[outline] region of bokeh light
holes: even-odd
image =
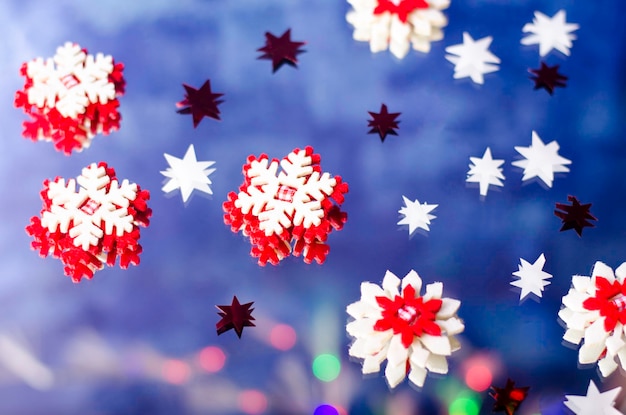
[[[314,360],[312,366],[313,373],[315,377],[322,381],[327,382],[332,381],[337,378],[339,374],[341,369],[341,365],[339,359],[335,355],[329,354],[319,354]]]
[[[180,360],[173,359],[169,359],[164,362],[162,368],[162,374],[164,379],[168,382],[174,384],[182,384],[189,380],[191,373],[190,368],[188,364]]]
[[[277,324],[271,329],[270,334],[270,342],[272,346],[280,350],[285,351],[291,349],[295,344],[297,339],[295,330],[290,326],[286,324]]]
[[[468,367],[465,374],[465,381],[468,387],[475,391],[480,392],[484,391],[489,388],[493,380],[493,376],[490,368],[485,365],[480,363],[476,363]]]
[[[339,415],[339,413],[337,409],[330,405],[324,404],[317,407],[314,412],[313,415]]]
[[[478,402],[468,397],[459,397],[452,402],[449,407],[449,415],[478,415],[480,408],[480,406]]]
[[[267,408],[267,399],[265,395],[261,392],[257,390],[243,390],[239,395],[238,399],[239,407],[241,411],[247,414],[254,415],[262,414]]]
[[[221,348],[214,346],[209,346],[202,349],[199,354],[198,358],[200,366],[206,371],[211,373],[215,373],[220,371],[224,367],[226,359],[226,355]]]

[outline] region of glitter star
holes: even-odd
[[[400,127],[398,125],[400,121],[396,121],[396,118],[402,113],[389,113],[385,104],[382,103],[380,113],[368,111],[373,120],[368,120],[368,127],[372,127],[368,134],[378,133],[382,143],[388,134],[397,136],[399,134],[394,130]]]
[[[216,306],[219,311],[218,315],[223,318],[216,324],[217,334],[219,335],[233,328],[240,339],[244,327],[255,327],[255,324],[251,321],[256,319],[251,314],[254,308],[250,308],[254,302],[250,302],[245,304],[240,304],[236,296],[234,296],[231,305],[220,305]]]
[[[598,221],[590,212],[591,203],[585,204],[581,204],[579,200],[574,196],[569,195],[567,200],[573,204],[569,205],[562,203],[556,203],[556,210],[554,211],[555,215],[561,219],[563,224],[560,231],[566,231],[564,230],[574,229],[579,236],[582,236],[583,227],[594,227],[594,224],[589,221]]]
[[[514,415],[520,405],[526,398],[529,388],[527,387],[516,388],[513,381],[511,379],[507,379],[506,387],[502,388],[492,386],[489,395],[497,401],[494,403],[493,412],[506,412],[507,415]]]
[[[212,93],[209,79],[199,89],[183,84],[186,91],[185,98],[175,105],[180,108],[177,112],[181,114],[192,114],[194,128],[196,128],[200,122],[205,116],[213,119],[220,120],[220,112],[217,105],[224,101],[217,99],[225,94],[219,93]]]
[[[216,169],[210,167],[216,162],[210,161],[198,161],[196,157],[194,146],[190,145],[182,159],[166,154],[164,155],[170,167],[160,173],[168,178],[161,190],[167,194],[179,188],[180,190],[183,202],[187,202],[193,191],[196,190],[211,195],[212,191],[210,187],[212,183],[209,177]]]
[[[558,72],[559,68],[559,65],[549,66],[543,62],[541,62],[541,67],[537,69],[532,69],[528,70],[534,75],[529,78],[534,81],[535,85],[534,89],[544,88],[552,96],[555,87],[565,87],[566,85],[567,77]]]
[[[594,382],[590,380],[586,396],[570,395],[565,396],[566,400],[564,403],[575,415],[594,415],[598,414],[609,415],[622,415],[622,412],[613,407],[617,396],[621,391],[621,387],[616,388],[600,393]]]
[[[287,29],[279,38],[269,32],[265,32],[266,42],[264,46],[256,50],[265,53],[256,59],[265,59],[272,60],[273,72],[276,72],[283,64],[287,64],[296,67],[298,62],[297,55],[305,51],[300,49],[306,42],[297,42],[291,41],[290,29]]]

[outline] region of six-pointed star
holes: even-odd
[[[586,396],[570,395],[565,396],[566,400],[564,404],[577,415],[622,415],[622,412],[613,407],[618,394],[621,392],[621,387],[617,387],[613,389],[600,393],[594,382],[590,380]]]
[[[419,228],[429,231],[429,225],[432,219],[437,217],[429,213],[439,206],[437,205],[430,205],[426,203],[421,204],[417,199],[413,202],[403,195],[402,197],[405,204],[398,212],[405,216],[396,224],[401,225],[409,225],[409,234],[411,235]]]
[[[251,314],[254,308],[251,308],[253,302],[242,304],[240,304],[238,298],[234,295],[231,305],[220,305],[216,306],[219,311],[218,314],[222,318],[216,325],[217,334],[219,335],[233,328],[240,339],[244,327],[255,327],[255,324],[251,321],[256,319]]]
[[[298,62],[297,55],[305,51],[299,48],[307,42],[297,42],[291,41],[290,29],[288,29],[279,37],[277,37],[271,33],[265,32],[266,42],[264,46],[256,50],[265,53],[256,59],[265,59],[272,60],[273,72],[276,72],[283,64],[287,64],[296,67]]]
[[[532,293],[541,298],[544,287],[551,283],[546,279],[552,278],[552,275],[542,270],[546,260],[543,252],[532,265],[524,259],[520,258],[521,263],[518,267],[518,270],[512,274],[520,279],[510,282],[511,285],[521,288],[520,301],[524,299],[528,294]]]
[[[162,192],[169,193],[179,188],[180,190],[183,202],[187,202],[193,191],[196,190],[212,195],[212,191],[210,187],[212,183],[208,176],[216,170],[215,168],[209,168],[216,162],[212,161],[197,161],[194,146],[190,145],[182,159],[164,153],[164,155],[170,167],[160,173],[168,178],[162,188]]]
[[[181,114],[192,114],[194,129],[205,116],[218,120],[220,120],[220,112],[217,105],[224,101],[217,99],[225,94],[219,93],[213,93],[211,90],[210,80],[207,80],[199,89],[183,84],[186,91],[185,98],[176,104],[180,109],[177,112]]]
[[[378,133],[382,143],[388,134],[397,136],[399,134],[394,130],[400,127],[398,125],[400,121],[396,121],[396,118],[402,113],[389,113],[386,105],[382,103],[380,113],[368,111],[372,119],[368,121],[368,127],[372,127],[368,134]]]
[[[561,172],[569,172],[567,165],[572,164],[571,160],[564,158],[558,154],[559,146],[557,142],[553,141],[546,145],[541,139],[535,131],[532,131],[532,141],[531,146],[527,147],[515,146],[515,150],[519,152],[525,159],[514,161],[512,165],[524,169],[522,181],[526,181],[535,177],[539,178],[549,187],[551,187],[554,179],[554,173]]]
[[[490,185],[503,186],[503,181],[505,178],[500,167],[504,162],[504,160],[492,158],[491,152],[489,147],[487,147],[482,158],[476,157],[470,157],[470,168],[466,182],[475,183],[479,183],[480,193],[481,196],[486,196]]]
[[[493,39],[491,36],[485,37],[475,41],[468,32],[463,32],[463,43],[447,47],[445,51],[450,54],[444,57],[455,65],[454,72],[454,79],[469,77],[477,84],[484,84],[484,74],[497,71],[499,68],[500,59],[488,50]]]
[[[527,23],[522,30],[525,33],[531,33],[520,41],[522,45],[530,45],[539,44],[540,52],[540,56],[545,57],[552,49],[556,49],[565,55],[569,56],[572,45],[572,40],[576,39],[576,36],[570,33],[580,28],[578,24],[565,23],[566,15],[565,10],[559,10],[551,19],[542,13],[537,11],[534,13],[535,17],[532,23]]]

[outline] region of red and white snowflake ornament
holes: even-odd
[[[385,377],[390,388],[394,388],[408,375],[409,381],[419,387],[423,386],[428,371],[445,375],[448,371],[447,357],[460,348],[460,344],[454,336],[464,331],[464,323],[456,316],[461,301],[443,297],[443,284],[439,282],[428,284],[424,295],[420,295],[422,280],[413,269],[402,280],[388,270],[385,275],[381,286],[368,282],[361,283],[361,299],[347,307],[347,312],[354,320],[347,324],[347,333],[355,339],[349,350],[350,356],[363,360],[362,373],[367,374],[379,372],[381,363],[386,359]]]
[[[251,256],[258,258],[259,265],[276,264],[291,253],[297,256],[302,255],[305,262],[310,263],[314,260],[320,264],[324,262],[329,250],[326,240],[332,229],[341,230],[348,216],[339,209],[344,200],[344,194],[348,192],[348,186],[340,177],[321,172],[320,157],[310,146],[303,149],[295,149],[280,161],[276,159],[269,160],[267,154],[262,154],[258,157],[250,156],[243,167],[244,181],[239,189],[239,193],[230,192],[227,201],[223,203],[225,225],[230,225],[233,232],[242,232],[252,243]],[[278,172],[279,164],[283,171]]]
[[[35,240],[30,245],[44,257],[50,255],[61,260],[65,266],[65,274],[71,277],[74,283],[78,283],[84,277],[91,279],[96,271],[103,268],[105,263],[112,267],[119,257],[121,268],[139,264],[139,255],[143,249],[138,242],[140,235],[139,227],[148,226],[152,210],[146,205],[150,193],[125,179],[120,183],[116,177],[114,169],[101,162],[84,168],[78,178],[68,180],[58,177],[51,181],[45,179],[41,197],[44,202],[40,217],[33,216],[25,231]]]
[[[618,365],[626,371],[626,338],[625,334],[626,316],[626,263],[622,263],[615,271],[603,263],[598,261],[594,266],[590,277],[576,275],[572,277],[572,287],[562,299],[563,308],[559,312],[559,318],[566,324],[566,331],[562,339],[572,344],[580,345],[578,360],[580,364],[597,364],[602,376],[607,377],[617,369]]]
[[[38,58],[23,64],[19,72],[25,79],[24,87],[16,93],[14,104],[25,111],[32,119],[23,123],[24,128],[23,136],[34,141],[52,141],[56,149],[69,155],[74,151],[80,151],[89,146],[93,137],[100,133],[107,134],[118,129],[121,117],[118,111],[119,103],[117,98],[124,93],[125,81],[123,77],[123,64],[114,62],[113,58],[99,53],[95,56],[89,54],[77,44],[69,42],[58,48],[54,57],[46,59]]]

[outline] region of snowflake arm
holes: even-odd
[[[496,159],[492,158],[490,147],[487,147],[482,158],[474,157],[470,157],[470,169],[467,174],[466,182],[471,183],[479,183],[480,196],[486,196],[490,185],[503,186],[503,181],[505,178],[502,173],[503,168],[499,167],[504,163],[504,160]]]
[[[164,156],[170,166],[165,170],[160,173],[167,178],[165,183],[162,188],[163,193],[169,193],[179,189],[184,203],[186,203],[191,196],[194,190],[212,195],[212,190],[210,186],[212,183],[209,177],[216,169],[211,167],[216,163],[212,161],[198,161],[196,157],[194,145],[190,145],[182,159],[166,154]]]
[[[524,259],[520,259],[521,263],[518,267],[518,271],[514,272],[513,276],[520,278],[513,281],[510,284],[521,289],[520,298],[520,302],[527,297],[531,293],[541,298],[545,287],[551,283],[547,280],[552,277],[552,275],[542,270],[546,260],[543,252],[532,265]]]
[[[430,231],[429,227],[431,220],[437,217],[429,213],[439,206],[437,205],[430,205],[426,203],[421,204],[417,199],[413,202],[404,196],[402,196],[405,206],[398,211],[404,217],[396,224],[401,225],[408,225],[409,231],[409,235],[413,235],[417,229],[422,229],[426,231]]]
[[[566,23],[566,14],[564,10],[559,10],[551,19],[537,10],[534,14],[534,18],[532,23],[528,23],[523,27],[522,31],[530,34],[520,40],[522,45],[531,45],[538,44],[540,56],[544,58],[553,48],[569,57],[572,45],[572,41],[576,39],[575,35],[571,33],[579,28],[579,24]]]

